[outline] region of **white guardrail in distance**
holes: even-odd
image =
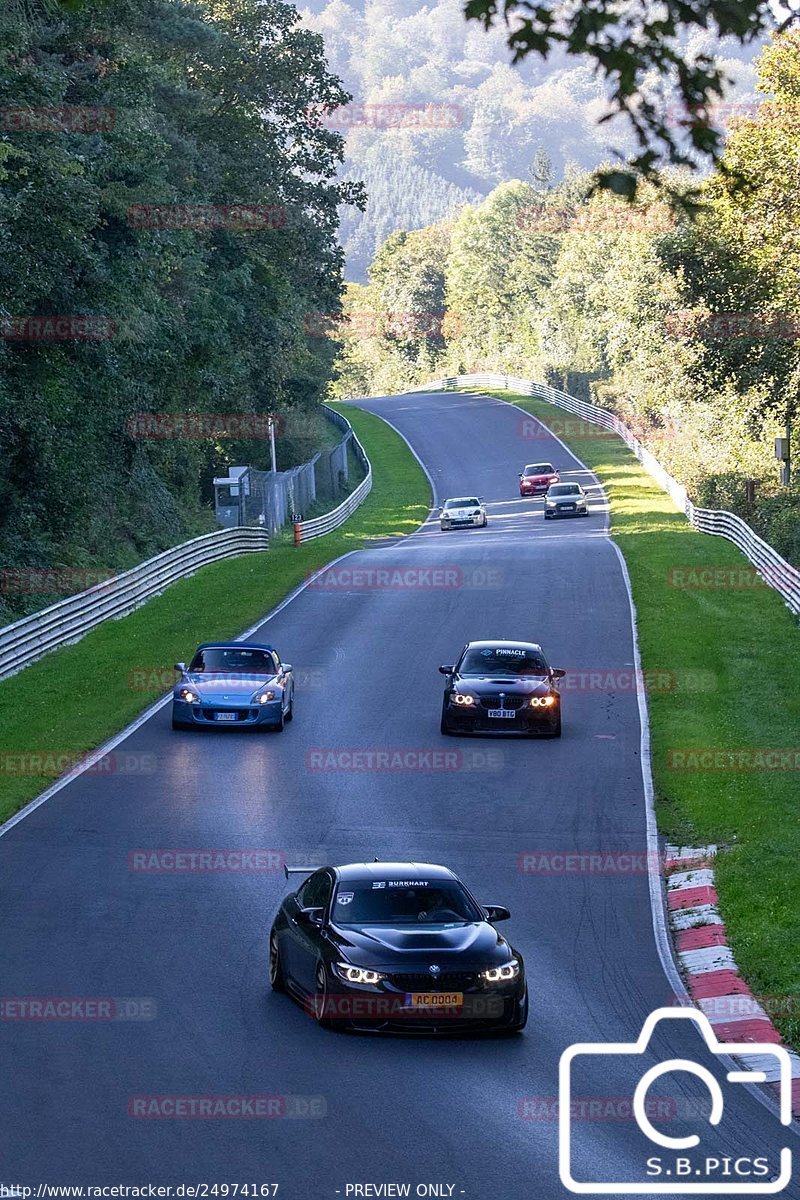
[[[365,469],[365,477],[343,503],[333,510],[318,517],[296,523],[294,527],[296,545],[332,531],[345,522],[363,502],[372,489],[373,477],[371,464],[365,451],[350,424],[343,415],[325,406],[327,414],[332,421],[351,433],[354,453]]]
[[[793,614],[800,614],[800,572],[754,532],[742,518],[730,512],[697,508],[689,498],[685,487],[678,483],[654,456],[615,415],[546,385],[512,376],[488,373],[463,375],[443,378],[410,388],[409,391],[451,390],[458,387],[509,390],[541,399],[615,433],[626,443],[645,469],[668,494],[696,530],[731,540],[753,565],[765,583],[778,591]]]
[[[8,677],[50,651],[76,641],[105,620],[124,616],[177,580],[193,573],[199,568],[222,559],[269,549],[268,532],[258,528],[240,527],[202,535],[161,553],[133,568],[0,629],[0,679]]]

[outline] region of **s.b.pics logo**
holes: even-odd
[[[782,1191],[792,1179],[792,1154],[790,1148],[768,1149],[759,1144],[755,1130],[752,1145],[743,1142],[741,1121],[733,1128],[725,1130],[726,1100],[722,1085],[774,1083],[779,1089],[781,1125],[791,1124],[792,1061],[786,1048],[770,1043],[720,1043],[707,1016],[698,1010],[661,1008],[649,1016],[636,1043],[585,1043],[573,1045],[562,1054],[559,1067],[559,1165],[561,1182],[571,1193],[592,1195],[613,1194],[773,1195]],[[577,1121],[575,1097],[600,1094],[611,1087],[609,1094],[629,1097],[637,1136],[627,1138],[618,1155],[609,1154],[606,1140],[599,1149],[586,1134],[590,1123]],[[673,1115],[666,1128],[657,1127],[652,1118],[655,1102],[671,1102]],[[700,1081],[699,1100],[688,1099],[687,1074]],[[673,1057],[673,1046],[689,1050],[693,1057]]]

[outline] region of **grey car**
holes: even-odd
[[[587,493],[578,483],[558,483],[551,486],[546,493],[544,515],[546,519],[565,516],[589,516]]]
[[[181,678],[172,691],[172,729],[228,726],[269,728],[279,730],[293,717],[295,683],[291,665],[283,663],[274,647],[262,644],[236,642],[203,644],[197,650],[190,664],[176,663],[175,668],[181,672]]]

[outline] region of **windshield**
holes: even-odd
[[[552,496],[557,496],[576,495],[580,494],[580,489],[578,485],[572,484],[559,484],[551,487],[548,494]]]
[[[449,509],[467,507],[479,507],[479,500],[475,497],[467,497],[463,498],[450,499],[445,502],[444,508]]]
[[[537,476],[541,475],[554,474],[554,467],[550,464],[539,464],[537,465],[530,465],[525,467],[524,474],[526,477],[531,476]]]
[[[198,673],[234,675],[242,674],[251,675],[261,678],[275,674],[275,668],[272,655],[266,651],[259,649],[249,649],[245,647],[237,648],[210,648],[197,652],[189,668],[190,673]]]
[[[467,650],[458,670],[459,675],[476,675],[484,677],[532,676],[544,676],[548,674],[548,666],[540,651],[523,647],[497,647],[495,648],[475,648]]]
[[[454,880],[373,880],[343,881],[337,890],[332,910],[334,922],[338,924],[369,925],[411,925],[476,922],[486,918],[470,898],[460,883]]]

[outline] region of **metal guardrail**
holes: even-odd
[[[131,569],[26,617],[0,630],[0,679],[10,676],[50,651],[74,642],[106,620],[125,616],[172,583],[215,561],[247,553],[268,550],[269,542],[267,531],[251,528],[238,528],[202,535],[164,552]]]
[[[365,469],[365,477],[343,503],[333,510],[318,517],[296,523],[294,527],[295,543],[297,545],[330,532],[347,520],[366,498],[372,488],[373,481],[372,468],[366,452],[353,431],[350,424],[343,415],[325,405],[326,413],[332,421],[351,432],[354,453]]]
[[[546,385],[512,376],[487,373],[446,377],[413,387],[409,391],[451,390],[458,387],[490,388],[517,392],[543,400],[613,432],[623,440],[647,471],[685,514],[694,529],[715,536],[720,536],[732,541],[751,563],[765,583],[778,591],[793,614],[800,614],[800,572],[783,558],[776,550],[756,534],[743,519],[727,511],[703,509],[695,506],[689,498],[685,487],[673,478],[655,457],[615,415]]]

